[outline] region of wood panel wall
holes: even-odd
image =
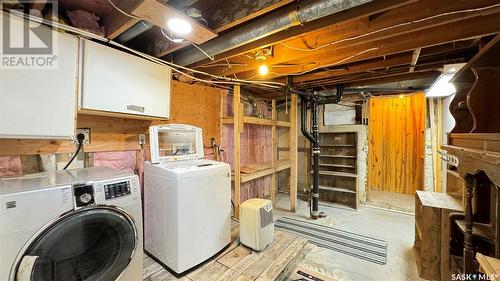
[[[424,93],[419,93],[411,95],[384,97],[374,97],[370,99],[369,106],[369,152],[368,163],[369,167],[368,184],[371,189],[409,194],[415,194],[416,190],[422,190],[424,183],[424,144],[425,122],[426,102]]]
[[[83,114],[77,114],[77,128],[91,128],[91,143],[84,146],[84,152],[121,151],[140,150],[138,135],[146,133],[150,124],[165,123],[177,123],[194,125],[202,128],[206,145],[210,143],[210,138],[214,137],[220,144],[220,126],[219,122],[220,108],[220,97],[224,90],[198,84],[194,85],[173,81],[173,88],[171,98],[171,117],[169,121],[150,121],[116,117],[98,116]],[[0,156],[32,155],[41,154],[66,153],[73,152],[76,146],[67,140],[0,139]]]

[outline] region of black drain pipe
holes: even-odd
[[[313,167],[312,187],[311,196],[312,200],[311,204],[312,210],[310,210],[310,214],[313,219],[325,216],[323,212],[319,212],[318,204],[319,198],[319,156],[320,150],[319,135],[318,114],[318,110],[319,106],[317,98],[314,96],[312,97],[300,96],[301,102],[301,131],[304,136],[309,140],[313,148],[312,150],[313,156]],[[307,108],[310,103],[312,115],[312,134],[307,127]]]

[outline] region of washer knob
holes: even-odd
[[[92,195],[88,193],[83,193],[85,194],[80,195],[80,201],[85,204],[89,203],[92,199]]]

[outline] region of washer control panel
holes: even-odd
[[[130,181],[125,181],[121,182],[118,182],[104,185],[105,199],[107,200],[127,195],[132,193],[131,192]]]

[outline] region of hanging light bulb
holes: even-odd
[[[264,64],[261,64],[258,69],[260,75],[263,76],[267,75],[269,71],[268,66]]]

